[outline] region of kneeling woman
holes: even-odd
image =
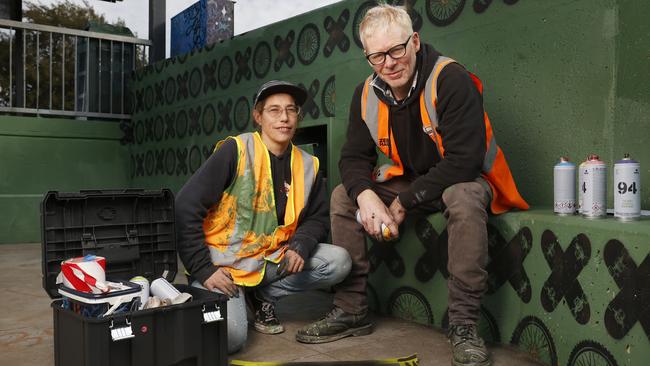
[[[227,295],[228,349],[229,353],[237,351],[245,344],[248,324],[244,297],[248,298],[255,316],[254,328],[262,333],[273,334],[284,331],[275,314],[275,304],[280,297],[306,290],[334,285],[344,279],[349,272],[351,263],[348,253],[340,247],[322,243],[328,236],[329,224],[327,190],[319,171],[319,160],[291,143],[301,116],[300,107],[306,100],[306,91],[290,82],[270,81],[261,86],[255,97],[253,115],[259,132],[246,133],[220,141],[213,154],[181,189],[176,198],[176,217],[179,252],[182,262],[195,280],[193,286],[206,288]]]

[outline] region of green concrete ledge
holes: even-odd
[[[562,217],[554,215],[550,209],[534,209],[526,212],[517,212],[491,217],[489,221],[489,237],[488,290],[481,309],[480,331],[487,340],[497,343],[511,343],[532,354],[547,365],[581,365],[588,360],[596,360],[598,365],[643,365],[650,355],[647,345],[650,328],[650,218],[624,224],[610,216],[600,220],[589,220],[578,216]],[[372,272],[370,278],[369,300],[372,308],[381,313],[387,313],[424,324],[445,328],[447,324],[447,235],[443,215],[437,214],[424,219],[407,221],[400,240],[391,244],[373,243],[370,250]]]

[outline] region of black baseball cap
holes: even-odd
[[[274,94],[281,93],[285,93],[291,95],[294,99],[297,105],[302,106],[307,98],[307,93],[305,89],[292,83],[286,81],[278,80],[272,80],[263,84],[256,93],[253,105],[255,106],[259,101],[263,100],[269,96]]]

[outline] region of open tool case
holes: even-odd
[[[190,293],[194,299],[186,303],[144,310],[128,310],[102,317],[88,317],[63,306],[70,299],[62,299],[56,280],[62,260],[92,254],[106,258],[106,278],[111,281],[126,281],[135,276],[144,276],[150,281],[162,276],[172,283],[177,271],[177,259],[174,220],[174,199],[171,190],[155,190],[83,191],[75,193],[49,192],[45,195],[41,206],[43,287],[51,298],[54,320],[54,356],[56,365],[118,366],[227,365],[226,296],[183,285],[174,285],[181,292]],[[91,298],[91,303],[101,302],[97,294],[75,294]]]

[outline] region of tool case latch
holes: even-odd
[[[203,315],[203,322],[204,324],[213,322],[217,321],[221,321],[224,319],[221,315],[220,309],[218,305],[214,304],[214,308],[206,308],[206,305],[203,305],[202,311]]]
[[[128,318],[125,318],[125,323],[116,324],[114,320],[111,321],[109,328],[111,332],[111,336],[113,341],[118,341],[135,337],[132,330],[131,323]]]
[[[138,233],[137,229],[127,229],[126,233],[128,244],[133,245],[138,245]]]
[[[92,233],[82,233],[81,243],[83,249],[92,248],[96,248],[97,245],[95,235]]]

